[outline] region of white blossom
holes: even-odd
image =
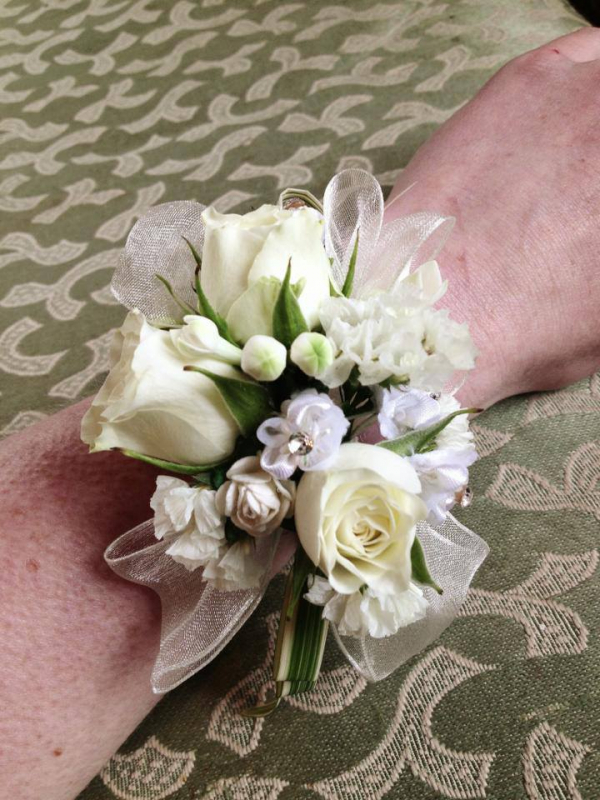
[[[474,436],[469,427],[469,418],[467,414],[455,416],[436,438],[436,444],[438,448],[449,450],[475,450]],[[440,420],[441,419],[460,409],[460,404],[452,395],[444,394],[439,397]]]
[[[209,582],[212,587],[220,591],[228,591],[245,590],[258,587],[264,574],[264,566],[256,556],[253,539],[245,539],[237,542],[228,547],[223,556],[218,560],[211,560],[204,569],[203,578]]]
[[[444,284],[440,282],[436,264],[433,277],[428,273],[429,265],[424,265],[421,269],[401,281],[392,292],[376,294],[359,299],[334,297],[324,301],[320,309],[320,319],[325,333],[336,349],[335,361],[321,378],[331,389],[346,382],[354,366],[358,367],[360,383],[364,385],[379,384],[390,377],[409,383],[411,387],[433,392],[440,392],[456,370],[470,369],[474,364],[476,350],[470,338],[467,326],[453,321],[445,310],[435,310],[431,306],[443,293]]]
[[[343,438],[348,429],[349,424],[341,410],[328,395],[318,393],[314,390],[306,390],[282,405],[282,416],[268,419],[260,425],[257,431],[257,438],[265,446],[261,458],[261,467],[279,480],[288,479],[298,467],[306,471],[325,469],[336,456]]]
[[[262,468],[259,456],[250,456],[238,460],[226,473],[227,481],[219,488],[216,498],[216,505],[219,512],[229,517],[237,527],[248,532],[251,536],[258,537],[269,535],[279,527],[283,519],[292,515],[296,486],[293,481],[276,479]]]
[[[421,480],[422,491],[421,496],[429,512],[428,520],[433,524],[441,524],[445,519],[447,514],[455,504],[457,493],[461,491],[466,487],[469,477],[468,469],[477,459],[477,452],[473,448],[466,450],[437,449],[427,453],[412,455],[409,460],[416,470]]]
[[[218,560],[224,555],[226,548],[224,525],[225,519],[218,511],[215,504],[216,492],[206,488],[192,487],[183,480],[166,476],[158,476],[157,481],[157,488],[151,499],[150,504],[155,513],[154,524],[156,537],[172,542],[165,552],[190,570],[205,566],[213,560]]]
[[[392,387],[381,392],[380,411],[378,415],[378,421],[381,434],[385,439],[393,439],[401,436],[411,429],[418,429],[427,427],[440,420],[442,415],[439,402],[431,393],[406,387]]]
[[[183,327],[172,329],[169,334],[173,343],[179,352],[185,357],[192,359],[209,356],[232,365],[240,365],[242,354],[241,349],[229,342],[221,336],[215,323],[206,317],[198,315],[185,315]]]
[[[315,576],[311,580],[309,590],[304,596],[309,602],[323,607],[323,617],[336,625],[339,633],[344,636],[362,637],[368,635],[374,638],[382,638],[396,634],[399,629],[419,620],[425,616],[428,603],[421,589],[412,581],[407,589],[399,593],[383,594],[368,587],[348,595],[340,594],[334,591],[326,578]]]
[[[469,478],[469,468],[477,459],[477,454],[472,433],[469,429],[468,415],[464,414],[455,417],[436,437],[436,449],[429,452],[411,456],[409,460],[416,470],[421,480],[422,492],[421,496],[429,512],[428,520],[433,524],[441,524],[455,503],[457,494],[467,486]],[[439,402],[439,420],[460,409],[458,401],[450,395],[441,395]]]

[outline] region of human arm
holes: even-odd
[[[149,516],[148,503],[156,476],[152,469],[111,452],[90,457],[78,438],[82,403],[10,439],[0,447],[0,475],[4,489],[0,504],[0,551],[4,570],[0,614],[4,646],[0,654],[1,735],[0,784],[9,800],[64,800],[74,797],[154,705],[149,678],[158,643],[160,611],[154,594],[114,576],[103,563],[102,552],[109,541]],[[566,63],[563,42],[547,52],[524,56],[502,71],[466,108],[442,127],[405,170],[399,187],[416,184],[388,213],[428,209],[452,213],[459,222],[439,262],[450,281],[448,302],[454,314],[469,321],[482,353],[473,379],[463,388],[463,402],[485,406],[508,394],[560,385],[595,370],[600,339],[594,296],[595,253],[598,249],[596,171],[598,162],[594,107],[588,112],[582,99],[595,95],[597,65]]]

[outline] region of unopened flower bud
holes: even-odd
[[[215,323],[206,317],[198,315],[185,315],[184,320],[184,326],[180,329],[175,329],[170,332],[171,338],[179,352],[183,355],[194,359],[200,356],[209,356],[236,366],[240,364],[242,352],[240,348],[232,344],[221,336]]]
[[[290,354],[291,360],[306,374],[312,377],[319,377],[334,362],[334,352],[332,344],[328,338],[322,334],[314,332],[306,332],[299,335],[292,344]]]
[[[287,360],[287,351],[284,345],[274,338],[267,335],[253,335],[246,343],[242,351],[241,364],[242,370],[256,380],[268,382],[276,380],[284,371]]]

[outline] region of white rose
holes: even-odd
[[[295,492],[295,483],[289,480],[277,480],[261,468],[259,456],[251,456],[239,460],[229,469],[226,475],[228,479],[218,490],[216,500],[220,513],[230,517],[235,525],[255,537],[262,537],[271,533],[279,527],[283,519],[292,515]]]
[[[343,443],[336,458],[327,470],[304,473],[298,487],[295,518],[299,539],[308,556],[325,574],[334,590],[343,594],[351,594],[366,586],[385,595],[408,590],[412,573],[410,552],[414,541],[416,523],[427,517],[427,508],[418,496],[421,486],[416,472],[407,460],[385,449],[365,443]]]
[[[273,279],[283,280],[291,258],[291,284],[304,281],[303,289],[298,299],[299,304],[310,327],[317,326],[320,302],[329,296],[330,265],[322,241],[322,219],[314,209],[283,210],[271,205],[263,205],[258,209],[245,215],[221,214],[211,207],[201,214],[205,225],[205,237],[202,255],[201,285],[214,309],[225,317],[235,339],[243,343],[254,334],[272,335],[272,313],[279,286]]]
[[[212,381],[201,374],[183,371],[184,365],[197,365],[222,375],[238,377],[239,373],[229,365],[205,355],[185,356],[176,347],[168,331],[160,330],[149,325],[140,311],[131,311],[121,329],[115,333],[111,354],[112,367],[107,378],[82,421],[81,436],[94,452],[114,448],[128,449],[153,457],[184,464],[202,465],[222,460],[232,452],[239,429]]]

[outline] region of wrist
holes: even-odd
[[[486,408],[507,397],[526,391],[523,343],[518,344],[516,327],[511,320],[510,310],[498,280],[501,270],[495,267],[491,256],[492,246],[483,239],[476,239],[462,228],[456,200],[448,195],[443,196],[438,187],[436,192],[424,197],[423,186],[415,186],[408,194],[387,207],[384,218],[385,224],[400,216],[424,210],[429,210],[455,217],[456,223],[447,243],[437,257],[443,277],[448,281],[448,289],[442,303],[456,321],[467,323],[479,353],[475,369],[467,374],[464,384],[456,394],[464,406]],[[402,189],[394,188],[390,200]]]

